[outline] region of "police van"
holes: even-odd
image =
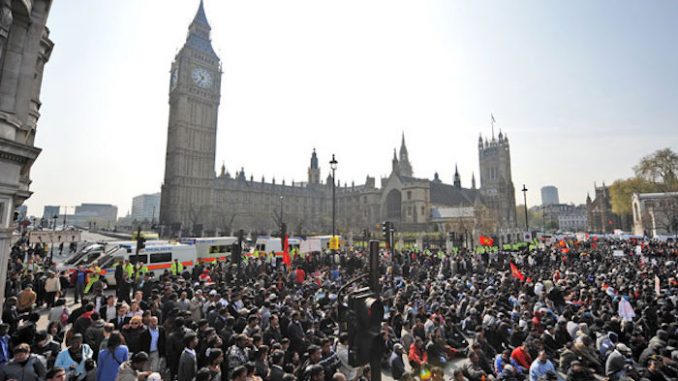
[[[274,252],[278,257],[283,255],[283,246],[280,238],[268,237],[258,237],[250,253],[251,254],[255,251],[259,253],[264,253],[268,254]],[[288,238],[288,245],[290,251],[299,249],[302,242],[302,240],[298,238]]]
[[[149,272],[153,272],[158,277],[171,267],[173,261],[176,259],[183,265],[184,269],[194,266],[197,261],[196,246],[177,243],[153,245],[142,248],[137,256],[134,249],[124,245],[111,252],[97,260],[97,266],[101,268],[107,283],[112,286],[116,284],[115,277],[116,264],[122,261],[128,260],[133,264],[140,263],[147,267]]]
[[[201,238],[183,238],[179,241],[183,244],[195,246],[198,262],[204,262],[213,263],[219,261],[224,261],[229,260],[231,253],[232,245],[238,241],[238,237],[203,237]]]

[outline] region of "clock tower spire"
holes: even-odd
[[[203,1],[201,0],[196,13],[189,27],[185,43],[175,57],[170,70],[168,135],[165,165],[165,174],[161,194],[160,221],[168,234],[192,233],[211,228],[213,220],[212,215],[213,186],[215,177],[215,158],[218,109],[220,101],[221,63],[212,46],[210,35],[211,29],[206,16]]]

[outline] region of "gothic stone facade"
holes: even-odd
[[[167,234],[230,234],[240,228],[247,232],[270,233],[278,229],[281,216],[292,234],[326,234],[331,230],[332,200],[332,178],[329,174],[323,183],[316,151],[312,153],[306,182],[288,183],[256,179],[241,169],[231,176],[222,165],[219,175],[215,175],[216,132],[221,70],[218,57],[214,54],[209,37],[209,28],[202,3],[190,27],[186,43],[177,55],[171,68],[170,103],[165,179],[162,189],[160,220]],[[462,187],[459,172],[455,169],[454,184],[443,184],[436,173],[433,180],[415,177],[403,135],[399,154],[394,153],[390,176],[381,179],[379,188],[375,178],[368,176],[364,184],[359,185],[336,182],[337,231],[344,236],[361,236],[365,228],[373,232],[382,220],[393,221],[399,231],[419,232],[432,231],[463,231],[494,235],[503,240],[512,240],[517,238],[514,188],[511,176],[509,137],[501,134],[497,138],[479,139],[480,188],[476,188],[474,175],[470,189]]]
[[[49,31],[46,25],[51,5],[51,0],[0,0],[0,303],[3,299],[10,242],[14,228],[13,211],[32,195],[30,189],[30,170],[41,150],[33,146],[41,107],[40,94],[44,67],[49,59],[54,44],[49,38]]]

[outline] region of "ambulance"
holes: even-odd
[[[182,264],[185,270],[193,266],[197,263],[197,259],[196,246],[177,243],[171,243],[148,246],[140,250],[139,255],[136,255],[134,248],[124,245],[118,247],[96,261],[97,266],[101,268],[108,286],[113,286],[116,284],[115,277],[115,266],[120,261],[128,260],[133,264],[139,262],[146,266],[149,272],[153,272],[158,277],[171,267],[172,262],[176,259]]]

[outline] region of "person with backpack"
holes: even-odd
[[[97,373],[96,378],[100,381],[115,381],[118,375],[120,367],[124,362],[128,360],[129,352],[128,347],[122,344],[122,337],[119,331],[113,331],[108,339],[107,346],[99,352],[97,363]]]

